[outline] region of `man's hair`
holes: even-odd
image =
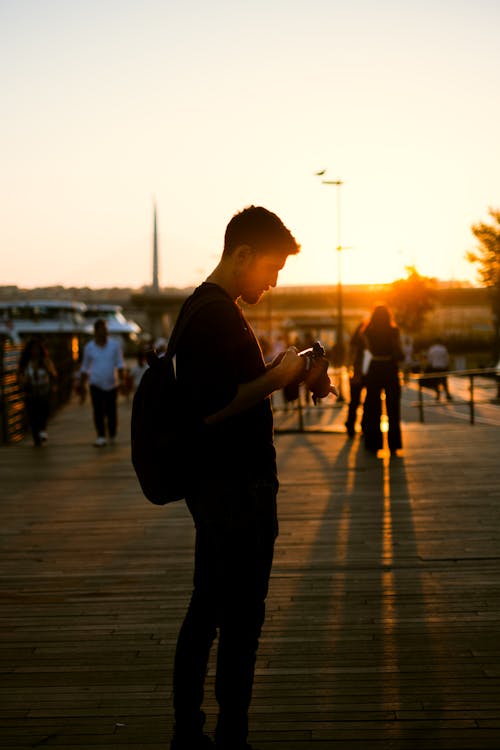
[[[251,247],[258,253],[281,253],[289,255],[298,253],[301,248],[289,230],[277,215],[262,207],[257,207],[252,205],[233,216],[226,228],[224,242],[223,257],[229,257],[239,245],[247,245]]]

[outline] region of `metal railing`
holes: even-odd
[[[469,384],[468,388],[469,394],[469,398],[465,401],[469,410],[469,418],[470,424],[475,424],[475,406],[482,403],[491,403],[491,401],[478,400],[475,396],[475,385],[474,380],[478,377],[492,377],[491,383],[491,387],[498,391],[499,386],[498,383],[499,375],[497,368],[485,368],[479,369],[460,370],[441,372],[410,374],[409,379],[418,383],[418,401],[411,403],[419,409],[420,422],[424,424],[424,408],[440,405],[440,401],[432,401],[424,400],[423,389],[435,389],[431,381],[439,381],[450,376],[469,379]]]
[[[316,414],[326,411],[338,411],[347,405],[348,401],[331,398],[320,400],[318,404],[313,406],[311,395],[307,393],[306,387],[302,383],[298,389],[297,398],[292,401],[276,404],[277,399],[273,396],[273,410],[275,414],[295,416],[296,420],[295,426],[289,423],[286,427],[275,424],[275,434],[304,433],[314,434],[332,432],[331,428],[326,430],[324,426],[307,426],[305,416],[310,407]],[[342,389],[344,394],[349,393],[348,380],[348,371],[346,367],[335,368],[330,367],[328,371],[333,384]]]
[[[496,368],[483,368],[479,369],[459,370],[442,372],[422,373],[411,373],[407,375],[408,381],[413,382],[418,385],[418,400],[408,401],[405,405],[418,408],[420,423],[425,423],[425,409],[444,406],[443,402],[430,397],[430,392],[435,391],[434,381],[445,377],[464,378],[468,380],[468,393],[465,399],[455,394],[452,401],[456,407],[464,406],[468,409],[470,425],[474,425],[476,420],[476,406],[483,404],[500,404],[500,374]],[[305,392],[301,386],[297,399],[287,404],[273,402],[273,409],[278,417],[288,414],[285,427],[279,418],[275,427],[276,433],[317,433],[332,432],[331,425],[327,427],[318,425],[306,425],[306,413],[310,417],[309,405],[306,400]],[[346,402],[339,403],[335,400],[329,400],[312,408],[312,413],[318,414],[325,411],[337,411],[346,406]],[[348,393],[348,373],[345,368],[333,370],[329,373],[336,384],[340,378],[344,379],[344,393]],[[482,378],[489,380],[481,385],[482,396],[478,396],[476,378]],[[485,401],[484,397],[485,388],[496,391],[494,395]],[[343,420],[338,426],[343,427]]]

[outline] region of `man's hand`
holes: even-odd
[[[132,388],[132,382],[130,377],[128,373],[125,369],[118,369],[119,379],[119,385],[118,392],[122,395],[128,395]]]
[[[79,382],[76,387],[76,391],[81,405],[82,404],[84,403],[86,399],[87,390],[85,384],[81,382]]]
[[[311,361],[311,366],[304,379],[305,386],[312,392],[314,399],[324,398],[331,393],[337,395],[335,387],[331,383],[328,373],[329,361],[324,357],[316,357]]]
[[[297,379],[301,378],[303,374],[305,365],[304,359],[298,355],[297,347],[289,347],[285,352],[278,354],[273,361],[272,366],[277,362],[275,369],[280,382],[279,387],[283,387]]]
[[[87,381],[88,379],[85,373],[81,373],[79,379],[77,383],[76,390],[81,404],[83,404],[85,401],[87,393]]]

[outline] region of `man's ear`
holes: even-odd
[[[238,266],[244,266],[253,258],[254,254],[253,248],[249,245],[245,244],[241,244],[236,247],[233,254]]]

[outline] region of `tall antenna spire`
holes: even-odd
[[[153,268],[152,291],[158,294],[159,290],[159,271],[158,248],[157,225],[157,216],[156,201],[154,201],[153,208],[154,208],[153,225]]]

